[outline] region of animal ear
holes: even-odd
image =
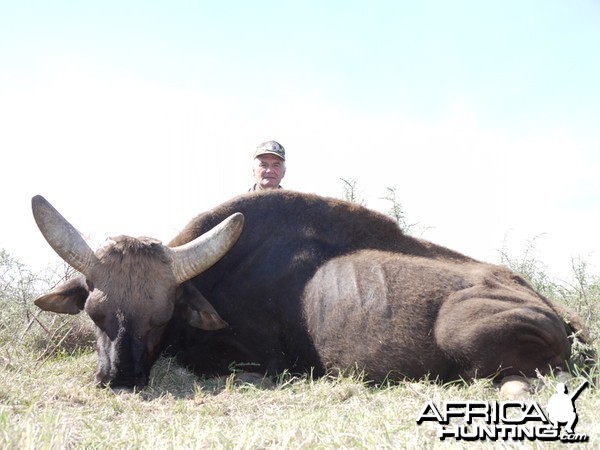
[[[64,314],[76,314],[83,310],[86,300],[89,294],[89,287],[84,277],[76,277],[56,287],[49,292],[36,299],[33,303],[41,309],[47,311]]]
[[[214,331],[228,327],[228,323],[221,319],[221,318],[216,311],[200,310],[192,308],[187,304],[183,311],[185,318],[189,325],[193,326],[193,327],[208,331]]]
[[[184,290],[181,298],[184,304],[183,313],[184,317],[191,326],[208,331],[214,331],[228,327],[228,324],[219,315],[210,303],[196,288],[190,281],[182,284]]]

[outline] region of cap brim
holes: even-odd
[[[270,151],[262,151],[260,152],[255,154],[254,158],[255,158],[262,155],[271,154],[276,156],[280,158],[285,161],[285,157],[280,154],[276,152]]]

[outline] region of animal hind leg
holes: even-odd
[[[503,299],[483,298],[449,299],[441,309],[434,330],[436,342],[440,348],[456,365],[456,376],[468,379],[500,375],[516,375],[535,376],[536,369],[544,373],[555,367],[564,368],[569,355],[569,345],[565,329],[560,319],[554,312],[535,305],[531,306]]]

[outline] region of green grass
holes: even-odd
[[[284,377],[276,383],[250,384],[228,379],[202,380],[177,365],[172,359],[161,358],[153,369],[149,387],[138,393],[117,395],[94,386],[93,375],[97,363],[90,322],[84,315],[71,317],[40,313],[31,305],[36,293],[49,288],[36,277],[31,277],[30,281],[20,284],[18,289],[0,291],[0,449],[87,449],[306,448],[489,448],[565,448],[563,443],[527,442],[442,442],[436,436],[436,429],[432,423],[416,424],[416,419],[427,401],[500,400],[498,389],[490,380],[479,380],[471,384],[455,383],[443,386],[429,382],[405,383],[374,388],[351,376],[319,379]],[[585,318],[594,336],[598,336],[598,280],[587,273],[576,289],[567,287],[553,291],[561,301],[571,302]],[[586,389],[576,402],[579,419],[576,430],[589,436],[590,441],[575,448],[600,448],[600,425],[597,419],[600,408],[600,395],[598,389]],[[543,408],[554,391],[556,380],[541,377],[535,382],[537,389],[533,397]],[[571,390],[584,379],[580,376],[567,381]]]

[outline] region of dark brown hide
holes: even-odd
[[[564,368],[570,353],[570,343],[567,337],[573,330],[566,326],[556,306],[536,293],[523,279],[505,268],[482,263],[440,246],[404,235],[391,219],[355,204],[287,191],[274,191],[241,196],[191,221],[170,245],[178,245],[191,239],[236,210],[243,213],[247,224],[236,246],[215,266],[191,281],[207,298],[231,328],[209,334],[189,328],[185,336],[180,332],[186,325],[176,326],[178,332],[173,341],[183,363],[204,375],[228,374],[232,365],[272,375],[286,371],[321,374],[355,368],[365,372],[367,378],[380,382],[387,378],[421,378],[426,376],[447,380],[519,373],[534,375],[535,368],[545,373],[552,367]]]
[[[536,368],[545,370],[551,367],[565,368],[565,362],[569,357],[569,345],[564,324],[547,301],[534,293],[522,280],[507,269],[474,262],[458,263],[369,250],[333,259],[320,268],[308,284],[304,298],[304,308],[308,329],[324,365],[332,369],[353,367],[366,373],[374,380],[429,377],[447,380],[492,376],[501,370],[503,375],[522,373],[533,376]],[[356,330],[348,340],[349,330]]]
[[[521,373],[528,375],[566,365],[570,350],[569,333],[578,331],[582,340],[588,339],[584,329],[568,314],[532,290],[522,279],[505,268],[485,264],[435,244],[404,235],[392,219],[358,205],[312,195],[280,190],[242,195],[193,219],[169,245],[176,248],[204,234],[237,211],[245,216],[245,225],[236,244],[209,269],[185,282],[170,271],[170,250],[151,239],[116,238],[92,255],[80,258],[81,268],[91,267],[86,280],[73,281],[35,301],[43,309],[70,314],[84,308],[97,325],[100,361],[97,376],[99,383],[126,387],[143,386],[160,351],[165,348],[202,376],[225,375],[240,369],[274,376],[286,371],[324,375],[327,371],[362,370],[370,380],[431,377],[443,380]],[[182,269],[196,262],[190,257]],[[572,320],[570,325],[563,323],[563,316]]]

